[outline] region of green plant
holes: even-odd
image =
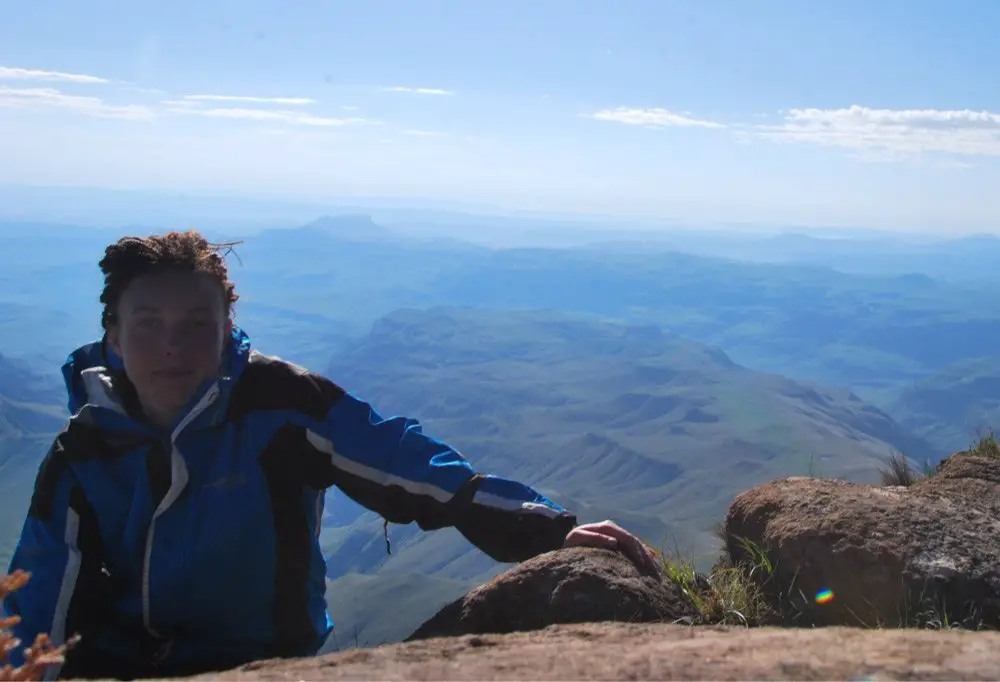
[[[975,600],[970,599],[962,603],[949,602],[947,597],[931,589],[931,585],[925,584],[919,593],[912,589],[905,592],[904,602],[902,612],[902,620],[905,627],[940,630],[951,629],[974,630],[990,629],[983,621],[982,605]]]
[[[699,578],[693,558],[685,558],[684,554],[680,549],[675,540],[672,551],[660,550],[656,552],[667,580],[676,585],[699,613],[703,613],[704,607],[702,591],[699,586]]]
[[[1000,442],[991,427],[985,434],[979,436],[978,441],[970,447],[969,452],[979,456],[1000,459]]]
[[[666,578],[679,587],[682,592],[691,602],[699,614],[698,624],[757,626],[780,622],[780,616],[768,601],[765,587],[773,578],[774,568],[766,551],[746,539],[738,539],[745,555],[735,564],[726,551],[707,576],[697,574],[693,560],[685,558],[677,551],[660,554]],[[720,525],[714,530],[725,541],[726,533],[724,527]]]
[[[815,455],[811,453],[809,456],[807,471],[807,476],[811,478],[818,478],[818,468],[815,462]]]
[[[713,570],[711,580],[715,593],[716,617],[723,615],[723,622],[727,622],[726,614],[733,615],[738,613],[748,626],[778,625],[787,626],[801,625],[808,614],[811,601],[798,586],[798,570],[789,579],[779,573],[770,553],[764,546],[744,537],[732,536],[741,550],[736,553],[726,552]]]

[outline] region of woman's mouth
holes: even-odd
[[[154,376],[167,379],[174,380],[183,379],[189,377],[193,374],[193,371],[180,369],[164,369],[162,370],[157,370],[153,372]]]

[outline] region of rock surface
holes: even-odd
[[[931,680],[1000,679],[1000,633],[977,633],[958,631],[879,630],[873,631],[851,628],[804,629],[695,627],[661,624],[583,624],[551,626],[545,630],[504,635],[475,635],[427,640],[353,651],[310,659],[256,662],[234,670],[193,679],[234,680],[618,680],[630,679],[723,680],[767,679],[778,680],[857,679],[880,680]]]
[[[960,452],[942,463],[937,474],[908,487],[875,487],[830,480],[793,478],[762,485],[738,495],[726,518],[727,549],[736,559],[748,557],[740,538],[767,549],[774,568],[768,590],[773,599],[788,595],[801,624],[841,624],[855,626],[889,626],[954,623],[1000,625],[1000,461]],[[814,595],[829,588],[834,600],[817,604]]]
[[[621,622],[691,622],[698,615],[693,606],[676,585],[659,574],[643,574],[633,563],[618,552],[600,549],[576,547],[546,553],[519,564],[446,606],[414,632],[407,641],[435,637],[537,630],[555,624],[614,621]]]

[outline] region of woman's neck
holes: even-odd
[[[159,409],[150,405],[142,404],[143,419],[150,425],[159,430],[166,432],[172,428],[179,414],[178,410],[167,410]]]

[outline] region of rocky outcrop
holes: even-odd
[[[1000,633],[938,632],[911,630],[865,630],[854,628],[801,629],[700,627],[660,624],[604,624],[556,625],[540,631],[501,635],[477,635],[426,640],[298,660],[256,662],[225,673],[202,676],[204,680],[583,680],[624,680],[647,679],[694,680],[835,680],[858,679],[965,680],[1000,679]]]
[[[762,485],[737,496],[726,517],[727,551],[733,559],[754,562],[753,547],[766,550],[771,570],[757,570],[769,599],[776,604],[786,624],[810,625],[893,626],[1000,625],[1000,460],[961,452],[942,462],[937,473],[908,487],[875,487],[830,480],[791,478]]]
[[[877,487],[811,478],[790,478],[756,487],[736,497],[726,517],[727,568],[689,585],[703,609],[700,613],[682,588],[659,571],[645,573],[618,552],[580,547],[557,550],[521,563],[440,610],[404,643],[304,659],[260,661],[229,671],[193,678],[223,680],[378,679],[588,680],[636,679],[1000,679],[1000,632],[968,632],[967,628],[1000,626],[1000,458],[961,453],[943,462],[935,475],[909,486]],[[703,624],[712,618],[705,604],[736,604],[725,600],[748,582],[713,582],[720,574],[760,583],[767,617],[752,622],[776,622],[786,627],[728,627]],[[743,605],[758,604],[755,592],[746,591]],[[929,625],[935,630],[891,627]]]
[[[644,573],[619,552],[593,548],[575,547],[546,553],[519,564],[446,606],[410,636],[409,640],[446,636],[538,630],[554,624],[612,621],[625,622],[692,622],[697,615],[693,606],[678,587],[659,573]]]

